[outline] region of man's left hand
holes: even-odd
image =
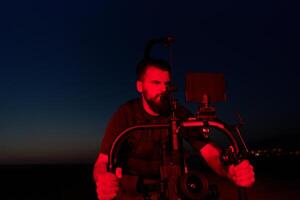
[[[243,160],[243,161],[236,165],[230,165],[228,169],[228,178],[238,186],[243,187],[251,187],[255,181],[255,177],[253,169],[253,167],[249,162],[248,160]]]

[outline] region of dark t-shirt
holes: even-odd
[[[118,159],[124,174],[135,175],[151,178],[159,178],[159,169],[162,158],[161,147],[164,143],[167,148],[170,148],[170,140],[166,137],[168,129],[164,128],[154,129],[150,129],[136,130],[129,133],[119,149]],[[100,152],[104,154],[109,155],[112,143],[118,135],[126,129],[135,125],[156,124],[165,124],[169,123],[169,117],[161,116],[153,116],[148,114],[143,107],[141,97],[127,102],[121,106],[113,116],[108,125],[105,132],[105,135],[102,141]],[[199,132],[191,130],[183,130],[181,133],[182,137],[196,149],[201,149],[207,142],[203,138]],[[177,118],[183,120],[190,116],[191,116],[190,112],[182,106],[178,105],[175,114]]]

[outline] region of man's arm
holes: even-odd
[[[200,153],[210,167],[219,175],[223,177],[226,177],[238,186],[244,187],[248,187],[252,186],[255,180],[254,176],[253,167],[249,162],[248,160],[244,160],[237,165],[230,165],[226,167],[222,162],[221,159],[221,150],[211,143],[207,143],[200,151]]]

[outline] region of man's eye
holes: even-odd
[[[166,88],[167,87],[170,87],[172,85],[170,84],[172,83],[169,82],[165,83]]]

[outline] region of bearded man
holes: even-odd
[[[148,59],[139,63],[137,67],[137,75],[136,88],[140,95],[137,99],[131,100],[120,106],[111,119],[106,129],[104,137],[101,144],[99,155],[94,166],[94,179],[96,183],[98,197],[100,200],[117,199],[145,199],[145,195],[143,190],[139,190],[138,184],[142,181],[146,184],[155,182],[160,180],[161,149],[162,143],[167,141],[164,138],[162,141],[163,130],[155,129],[138,130],[136,134],[131,134],[122,146],[118,157],[122,168],[123,177],[117,177],[114,173],[108,172],[108,157],[111,146],[116,137],[123,131],[128,128],[137,125],[164,123],[168,123],[170,112],[170,106],[165,97],[171,80],[171,70],[169,65],[165,60]],[[196,134],[193,132],[185,132],[182,137],[193,146],[205,160],[207,164],[220,176],[226,177],[239,187],[251,187],[255,180],[253,169],[248,160],[244,160],[237,165],[224,166],[220,159],[221,153],[220,149],[213,144],[206,138],[202,138],[200,133]],[[185,119],[191,115],[189,111],[182,106],[178,105],[175,111],[175,115],[180,119]],[[150,195],[150,199],[158,199],[159,197],[156,191],[147,191],[147,195]]]

